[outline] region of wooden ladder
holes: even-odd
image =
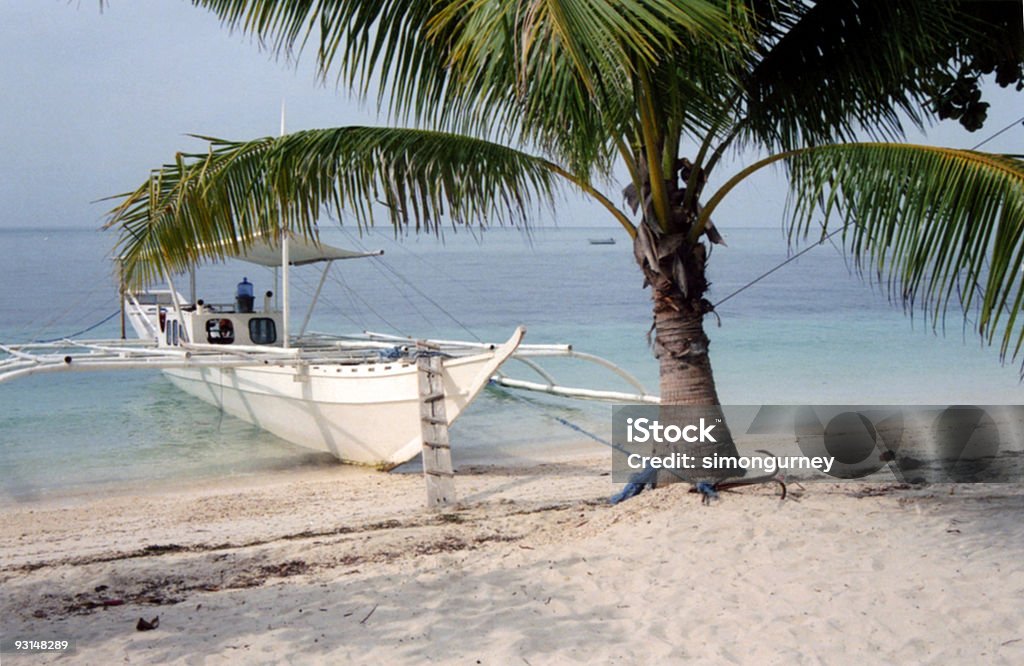
[[[427,508],[436,509],[455,503],[456,499],[447,417],[445,407],[445,397],[443,377],[443,359],[437,352],[439,347],[418,341],[416,349],[422,353],[417,360],[420,402],[422,443],[422,461],[427,493]]]

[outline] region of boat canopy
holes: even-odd
[[[204,244],[198,246],[201,257],[224,258],[236,259],[267,267],[280,267],[282,263],[282,246],[278,240],[257,237],[245,248],[243,239],[237,239],[237,251],[227,240],[212,246]],[[383,255],[384,251],[361,252],[335,247],[325,243],[320,243],[297,237],[291,237],[288,242],[289,254],[289,264],[297,266],[329,261],[377,256]],[[197,258],[194,263],[199,263],[202,258]],[[217,247],[220,251],[212,250]]]
[[[292,237],[288,241],[289,264],[297,266],[327,261],[378,256],[383,254],[382,250],[371,252],[360,252],[339,248],[323,243],[317,244],[309,240]],[[282,265],[282,248],[280,243],[275,241],[257,241],[236,253],[228,253],[229,257],[268,267],[276,267]]]

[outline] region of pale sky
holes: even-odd
[[[356,102],[346,91],[317,85],[312,54],[304,55],[297,66],[275,59],[246,37],[226,31],[212,15],[181,0],[112,1],[101,14],[96,0],[0,0],[0,100],[0,227],[99,227],[109,204],[92,201],[137,187],[151,168],[170,160],[177,150],[201,150],[204,144],[183,136],[191,132],[238,140],[277,133],[282,98],[286,101],[288,130],[355,124],[385,124],[372,105]],[[767,174],[733,192],[716,217],[720,226],[778,226],[786,193],[779,175]],[[1024,114],[1024,97],[993,88],[986,98],[993,104],[985,129],[971,135],[949,121],[931,131],[926,142],[968,148]],[[559,211],[558,225],[616,225],[603,210],[572,196]],[[984,147],[990,151],[1024,153],[1024,128],[1018,125]],[[720,177],[730,170],[719,168]]]

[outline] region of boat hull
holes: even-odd
[[[415,363],[407,361],[356,364],[324,363],[301,367],[260,365],[229,368],[207,367],[163,370],[170,381],[184,391],[222,409],[226,413],[253,424],[299,446],[331,454],[343,462],[389,468],[407,461],[418,455],[422,447],[418,371]],[[449,424],[453,423],[485,386],[499,366],[514,352],[522,335],[521,331],[499,348],[470,356],[446,359],[444,365],[445,408]]]

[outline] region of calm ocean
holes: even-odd
[[[657,391],[657,368],[645,341],[651,310],[626,237],[617,230],[544,227],[527,236],[510,228],[445,234],[443,242],[432,236],[409,236],[396,241],[388,229],[359,236],[350,230],[329,229],[322,238],[332,244],[385,250],[384,258],[336,263],[309,329],[333,332],[369,330],[438,337],[467,338],[463,325],[482,339],[504,340],[518,323],[528,326],[527,342],[567,342],[617,362]],[[1015,364],[1001,365],[997,355],[951,317],[942,337],[918,316],[913,320],[887,301],[884,291],[853,274],[837,250],[826,243],[721,306],[721,326],[709,319],[713,361],[722,401],[734,404],[793,403],[826,404],[1015,404],[1024,394]],[[120,484],[244,474],[331,463],[236,420],[172,387],[157,371],[38,376],[0,385],[0,502]],[[118,310],[109,255],[114,235],[90,230],[0,230],[0,258],[4,288],[0,293],[0,342],[20,342],[74,334]],[[488,389],[461,418],[452,433],[456,462],[541,458],[546,451],[582,438],[556,416],[608,439],[611,406],[532,397],[526,400]],[[779,229],[733,229],[712,256],[713,303],[788,257],[786,241]],[[199,272],[199,296],[211,301],[231,300],[235,283],[247,276],[259,293],[273,286],[271,271],[237,262],[212,266]],[[604,373],[558,363],[555,375],[566,384],[624,388]],[[294,318],[300,321],[320,274],[312,268],[293,271],[298,294]],[[119,329],[116,317],[83,336],[116,337]],[[587,238],[619,236],[617,245],[590,245]]]

